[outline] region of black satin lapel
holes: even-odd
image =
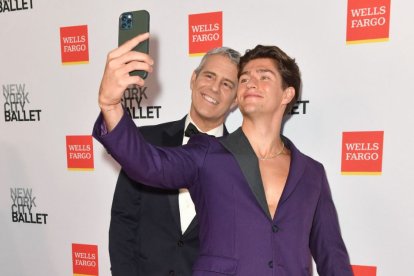
[[[168,147],[173,147],[182,145],[182,144],[184,133],[185,117],[179,121],[176,122],[166,129],[163,134],[162,145]]]
[[[179,210],[178,195],[178,191],[174,192],[176,193],[170,193],[167,195],[170,205],[171,208],[170,209],[175,222],[179,230],[181,231],[180,216]]]
[[[198,225],[198,221],[196,215],[192,220],[188,227],[187,228],[183,235],[185,236],[192,232],[196,227]]]
[[[247,181],[250,188],[259,204],[268,218],[271,220],[271,216],[268,207],[266,199],[257,158],[247,138],[244,134],[240,127],[234,132],[221,141],[222,145],[233,154],[239,165]]]
[[[283,137],[284,142],[286,146],[291,152],[291,160],[290,167],[285,187],[281,196],[278,206],[282,205],[290,196],[296,188],[301,179],[306,167],[306,160],[304,157],[291,141],[285,137]]]
[[[229,133],[225,125],[223,123],[223,136],[227,136]]]

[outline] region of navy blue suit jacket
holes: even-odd
[[[198,254],[199,247],[197,219],[195,217],[183,235],[180,226],[180,217],[178,203],[178,190],[166,190],[146,186],[132,180],[121,169],[116,186],[111,211],[111,219],[109,235],[109,247],[112,276],[152,276],[177,275],[190,276],[193,264]],[[146,140],[153,145],[173,147],[181,145],[184,131],[185,117],[180,120],[152,126],[141,127],[140,131]]]

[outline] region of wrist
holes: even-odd
[[[111,104],[107,104],[99,102],[98,104],[102,112],[107,112],[112,111],[118,109],[118,108],[122,106],[121,105],[120,103]]]
[[[123,105],[122,107],[121,103],[116,103],[118,104],[99,104],[103,118],[105,124],[107,129],[108,133],[112,131],[119,122],[123,116],[124,112]]]

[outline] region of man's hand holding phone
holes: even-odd
[[[141,76],[137,75],[130,75],[130,72],[140,70],[138,71],[152,72],[154,61],[148,54],[135,51],[134,48],[141,43],[149,39],[149,33],[143,33],[127,41],[117,48],[113,50],[108,54],[104,72],[99,91],[99,97],[98,99],[99,105],[103,114],[108,132],[114,128],[122,117],[123,113],[123,109],[121,104],[121,100],[124,92],[129,85],[133,85],[144,86],[145,82]]]

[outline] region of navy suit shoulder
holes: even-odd
[[[175,135],[173,134],[180,135],[181,139],[184,131],[185,117],[180,120],[168,122],[163,123],[155,125],[143,126],[139,127],[139,130],[145,139],[150,143],[157,146],[165,146],[165,141],[164,139],[166,134]],[[171,141],[174,145],[178,146],[182,144],[182,140],[176,139],[175,141]]]

